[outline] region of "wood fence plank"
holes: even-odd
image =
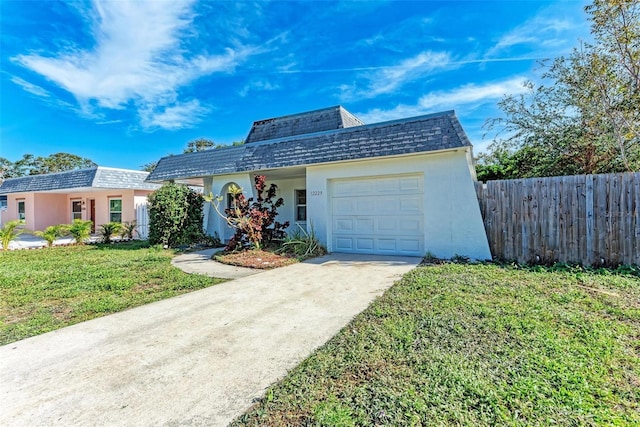
[[[544,261],[579,262],[586,264],[598,265],[602,262],[612,264],[623,263],[640,265],[640,173],[595,175],[492,181],[476,184],[478,200],[493,257],[507,259],[516,259],[522,262]]]

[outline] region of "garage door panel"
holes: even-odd
[[[372,238],[364,238],[360,237],[362,238],[357,238],[355,239],[356,243],[356,250],[358,251],[365,252],[369,252],[374,250],[374,239]]]
[[[351,232],[355,231],[354,220],[353,218],[337,218],[334,224],[334,229],[338,231],[339,232]]]
[[[424,213],[423,176],[410,176],[370,178],[331,182],[331,210],[332,214],[333,250],[340,252],[375,253],[386,254],[423,255],[424,241]]]
[[[335,240],[336,249],[335,250],[339,252],[342,251],[346,252],[350,252],[354,251],[353,238],[345,237],[337,237]]]

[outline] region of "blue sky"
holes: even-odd
[[[124,0],[81,2],[0,0],[0,156],[15,162],[26,153],[43,156],[58,152],[68,152],[89,158],[103,166],[137,169],[168,154],[179,154],[189,141],[203,136],[223,145],[245,138],[253,121],[341,104],[365,122],[372,123],[454,109],[478,152],[491,141],[483,137],[485,120],[501,114],[495,105],[504,95],[523,92],[522,81],[540,79],[539,60],[565,55],[582,40],[589,40],[589,25],[583,10],[585,1],[461,1],[253,2],[169,1],[129,2]]]

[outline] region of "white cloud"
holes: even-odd
[[[50,97],[50,93],[46,90],[41,87],[31,83],[21,78],[15,76],[11,78],[12,82],[22,87],[26,91],[35,95],[42,97]]]
[[[145,107],[139,110],[140,120],[141,125],[148,130],[152,130],[159,128],[173,130],[191,127],[199,122],[203,116],[207,114],[209,109],[200,105],[199,100],[193,100],[183,103],[177,103],[171,106],[164,106],[155,108]]]
[[[359,113],[355,115],[366,123],[374,123],[383,121],[427,114],[450,109],[461,110],[472,110],[486,103],[493,103],[508,94],[515,94],[524,93],[526,89],[523,84],[525,77],[514,77],[504,81],[487,83],[482,85],[472,84],[463,85],[448,91],[437,91],[423,94],[414,105],[401,104],[391,109],[386,110],[380,109],[374,109],[364,113]]]
[[[517,47],[526,47],[531,51],[539,51],[545,48],[550,49],[549,54],[553,56],[560,52],[556,52],[558,48],[571,46],[585,28],[583,16],[574,13],[566,15],[566,4],[560,3],[542,10],[533,17],[504,34],[493,47],[488,50],[485,57],[492,57]],[[571,11],[575,10],[575,4],[569,4]]]
[[[403,60],[398,65],[392,66],[374,67],[371,71],[367,71],[361,74],[360,78],[365,80],[364,87],[356,83],[349,85],[340,85],[341,97],[344,100],[371,98],[384,94],[392,93],[402,86],[438,69],[444,69],[450,67],[452,63],[451,57],[448,52],[443,52],[423,51],[412,57]]]
[[[175,115],[183,115],[187,111],[202,113],[202,107],[195,109],[193,101],[182,104],[178,102],[179,90],[202,76],[219,72],[232,72],[237,65],[247,59],[255,50],[250,47],[228,48],[216,55],[202,53],[194,57],[186,57],[180,45],[184,38],[194,36],[188,32],[193,18],[192,1],[147,1],[143,2],[107,1],[95,0],[91,11],[85,12],[93,30],[94,47],[90,49],[70,48],[51,57],[33,53],[15,56],[14,61],[35,72],[72,94],[77,100],[82,111],[89,117],[98,109],[124,109],[132,104],[139,110],[142,126],[162,127],[177,129],[178,123],[171,118]],[[183,120],[184,126],[195,121]],[[152,117],[158,112],[159,118]]]
[[[240,97],[246,97],[251,91],[263,92],[276,90],[280,88],[280,86],[265,80],[254,80],[245,85],[239,92]]]

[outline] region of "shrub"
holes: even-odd
[[[134,232],[136,232],[137,227],[137,223],[135,220],[130,222],[125,222],[121,224],[120,235],[121,237],[125,239],[132,240],[133,238]]]
[[[311,229],[309,233],[298,224],[299,230],[287,237],[284,242],[280,251],[291,253],[301,260],[323,255],[327,253],[326,249],[316,237],[312,224]]]
[[[0,230],[0,242],[4,251],[8,250],[9,245],[11,241],[12,241],[25,231],[25,230],[17,228],[23,223],[19,220],[7,221]]]
[[[172,247],[198,242],[203,237],[203,205],[204,199],[202,195],[184,185],[168,183],[149,195],[149,241],[151,245],[160,244]]]
[[[101,233],[103,243],[111,243],[112,236],[120,232],[123,227],[121,223],[115,222],[110,222],[100,226],[100,235]]]
[[[69,232],[69,225],[63,224],[59,224],[61,225],[56,225],[47,227],[44,231],[35,231],[34,234],[42,238],[47,241],[47,246],[49,247],[53,246],[54,241],[58,238],[68,234]]]
[[[212,203],[217,213],[224,218],[229,225],[235,229],[234,235],[227,244],[226,250],[231,251],[241,249],[260,248],[278,240],[284,239],[286,235],[284,229],[289,226],[289,222],[281,223],[276,220],[278,208],[285,204],[282,198],[275,199],[278,186],[272,183],[265,195],[266,177],[262,175],[255,175],[254,180],[257,195],[256,200],[245,197],[241,188],[230,186],[229,191],[233,198],[231,208],[225,209],[224,214],[220,212],[219,205],[223,197],[210,195],[204,199]]]
[[[75,240],[77,245],[82,245],[89,238],[91,234],[91,230],[93,223],[92,221],[88,220],[75,219],[72,224],[65,226],[68,231],[73,237]]]

